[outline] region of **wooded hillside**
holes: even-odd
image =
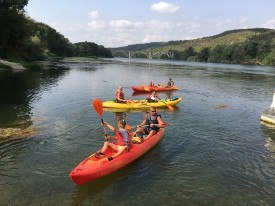
[[[15,0],[13,1],[0,1],[0,26],[1,30],[0,35],[0,58],[15,61],[28,61],[45,60],[50,58],[61,57],[80,56],[87,57],[91,56],[96,57],[112,57],[111,51],[94,43],[88,42],[84,42],[73,44],[61,34],[54,29],[44,23],[40,23],[26,16],[24,8],[28,3],[28,0]]]
[[[177,60],[181,60],[205,62],[229,63],[275,65],[275,30],[260,28],[256,28],[254,29],[244,29],[228,31],[222,33],[214,36],[189,40],[184,40],[165,42],[141,44],[137,45],[130,45],[125,47],[111,48],[115,50],[128,50],[148,52],[156,53],[162,51],[169,51],[174,53],[173,59]],[[165,54],[156,58],[169,59]],[[141,54],[136,54],[137,57],[145,57]]]

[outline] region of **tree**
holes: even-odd
[[[196,56],[197,53],[196,53],[194,48],[192,47],[188,47],[183,53],[182,58],[183,60],[187,60],[189,57]]]
[[[0,26],[1,30],[0,35],[0,57],[5,58],[9,57],[12,53],[16,53],[20,47],[30,35],[31,31],[29,27],[28,26],[27,19],[24,14],[25,14],[25,12],[24,7],[28,4],[28,0],[15,0],[11,1],[8,0],[4,1],[0,1]]]
[[[207,62],[209,57],[210,57],[210,49],[211,48],[207,47],[203,49],[198,53],[197,57],[197,61],[203,62]]]

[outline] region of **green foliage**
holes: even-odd
[[[36,22],[33,20],[25,16],[25,12],[24,7],[28,4],[28,0],[16,0],[12,1],[6,0],[8,1],[0,1],[0,26],[1,30],[0,35],[0,58],[16,61],[22,60],[31,62],[32,61],[50,59],[58,57],[70,57],[74,55],[81,56],[112,57],[111,51],[94,43],[89,42],[81,43],[79,47],[74,45],[61,34],[54,29],[45,24]]]
[[[209,47],[205,47],[205,48],[201,50],[198,54],[196,60],[197,58],[197,61],[203,62],[207,62],[210,56],[210,51],[211,51]]]
[[[54,29],[45,24],[41,23],[34,23],[35,32],[33,38],[33,39],[38,38],[40,41],[41,46],[45,52],[43,53],[45,54],[47,58],[48,53],[50,56],[48,57],[52,57],[52,55],[54,55],[60,57],[72,56],[73,54],[73,46],[69,41],[69,40],[59,33]]]
[[[163,51],[171,51],[174,55],[174,59],[178,60],[199,61],[204,62],[227,63],[254,64],[274,65],[275,39],[275,30],[260,28],[254,29],[244,29],[227,31],[215,36],[208,37],[191,40],[177,41],[172,41],[165,43],[154,43],[152,47],[148,50],[150,44],[145,44],[145,50],[139,50],[142,52],[150,52],[155,53]],[[126,47],[136,51],[143,46],[139,45],[136,48],[133,44],[132,46],[128,46]],[[167,58],[163,54],[160,58]]]
[[[5,58],[9,57],[9,54],[15,50],[16,50],[21,47],[23,43],[29,36],[31,31],[28,24],[27,25],[27,20],[24,15],[25,11],[24,8],[27,4],[29,0],[17,0],[11,1],[5,0],[7,1],[0,1],[0,26],[1,30],[0,35],[0,56],[1,58]]]
[[[80,43],[76,43],[73,45],[74,51],[74,56],[88,57],[90,56],[107,57],[112,57],[112,54],[110,50],[105,48],[102,46],[100,45],[99,47],[97,44],[89,42],[78,42]]]

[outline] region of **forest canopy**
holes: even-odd
[[[58,57],[83,56],[85,57],[89,56],[100,57],[112,57],[111,51],[108,49],[91,42],[85,42],[73,44],[61,34],[46,24],[37,22],[27,16],[24,7],[28,4],[28,0],[14,0],[12,1],[0,1],[0,26],[1,30],[0,35],[0,58],[12,60],[20,60],[29,61],[44,60],[49,58]]]

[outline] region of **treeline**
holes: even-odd
[[[91,42],[82,42],[73,44],[61,34],[56,31],[56,30],[45,24],[36,22],[32,19],[26,16],[24,8],[28,3],[28,0],[15,0],[11,1],[7,0],[8,1],[0,1],[0,26],[1,30],[0,35],[0,58],[4,59],[15,60],[33,61],[38,60],[43,60],[51,58],[60,57],[80,56],[85,57],[112,57],[111,51],[108,49]]]
[[[163,52],[173,52],[173,59],[178,60],[203,62],[224,63],[251,64],[275,65],[275,30],[262,28],[256,28],[252,29],[242,29],[227,31],[217,35],[208,37],[200,38],[192,40],[184,40],[164,42],[158,42],[142,44],[137,44],[125,46],[126,47],[113,48],[113,50],[123,50],[140,51],[140,53],[136,53],[134,57],[137,58],[148,58],[142,53],[150,53],[154,54],[158,53],[163,55],[155,55],[154,58],[167,59],[172,59]],[[116,56],[125,57],[124,53],[117,53]]]
[[[114,50],[127,50],[136,51],[147,50],[157,48],[165,44],[164,42],[150,42],[152,43],[136,44],[120,47],[114,48]]]
[[[204,47],[197,53],[193,47],[189,47],[183,51],[173,50],[174,55],[174,59],[180,60],[197,61],[202,62],[225,63],[251,64],[275,65],[275,31],[273,30],[267,32],[256,35],[249,38],[242,43],[238,43],[229,45],[218,45],[213,48],[209,47]],[[161,58],[167,58],[164,54]]]

